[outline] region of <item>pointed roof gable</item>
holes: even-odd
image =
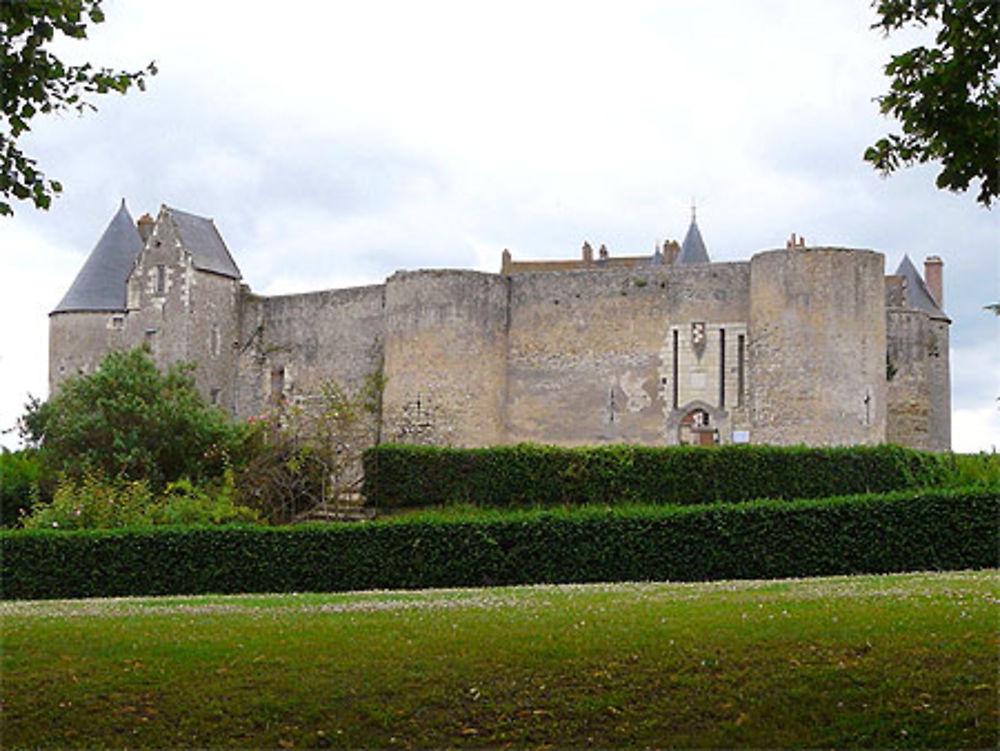
[[[135,224],[123,200],[119,209],[98,241],[69,289],[52,313],[83,311],[124,311],[126,307],[126,280],[143,246]]]
[[[916,308],[937,316],[945,315],[927,287],[922,277],[909,258],[907,253],[903,258],[894,274],[906,278],[906,297],[909,307]]]
[[[163,209],[171,219],[185,248],[190,252],[195,268],[240,280],[241,274],[220,234],[214,224],[213,220],[164,206]]]
[[[692,220],[684,239],[681,248],[680,252],[674,264],[685,264],[710,263],[710,258],[695,219],[692,215]]]

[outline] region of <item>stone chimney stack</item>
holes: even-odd
[[[938,306],[943,309],[943,262],[941,258],[936,256],[930,256],[925,259],[925,281]]]
[[[582,247],[582,260],[586,265],[590,265],[593,261],[593,250],[589,242],[585,241]]]
[[[147,241],[152,232],[154,221],[149,213],[145,213],[137,222],[137,230],[143,243]]]

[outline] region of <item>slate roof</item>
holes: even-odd
[[[674,264],[685,264],[710,263],[710,259],[704,242],[694,217],[692,217],[691,223],[683,241],[680,252]]]
[[[936,316],[943,316],[944,312],[935,300],[925,283],[922,277],[907,255],[905,254],[895,273],[896,275],[903,276],[906,280],[906,288],[907,302],[910,307],[922,310]]]
[[[126,282],[133,265],[143,246],[135,224],[123,200],[119,209],[98,241],[69,289],[52,313],[80,311],[124,311],[126,307]]]
[[[195,268],[240,280],[241,274],[220,234],[214,224],[213,220],[168,207],[163,207],[173,222],[184,246],[191,254]]]

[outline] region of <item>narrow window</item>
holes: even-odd
[[[163,264],[155,266],[155,294],[161,295],[166,293],[166,268]]]
[[[725,385],[726,380],[725,357],[726,334],[725,329],[720,328],[719,332],[720,336],[719,343],[719,407],[724,409],[726,396]]]
[[[211,353],[213,357],[219,356],[221,349],[221,333],[218,325],[213,325],[211,332]]]
[[[737,338],[738,377],[737,388],[737,405],[743,407],[745,382],[745,335],[741,334]]]
[[[213,388],[210,392],[210,405],[218,405],[220,393],[220,388]]]
[[[679,343],[679,332],[675,329],[673,333],[672,351],[673,355],[672,360],[672,401],[673,409],[678,409],[678,399],[679,395],[678,388],[678,381],[679,367],[678,363]]]
[[[272,403],[276,404],[280,403],[283,395],[285,382],[285,370],[283,367],[272,370],[271,377],[271,391],[270,396]]]

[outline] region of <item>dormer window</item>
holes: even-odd
[[[161,264],[155,267],[154,294],[163,295],[166,291],[166,266]]]

